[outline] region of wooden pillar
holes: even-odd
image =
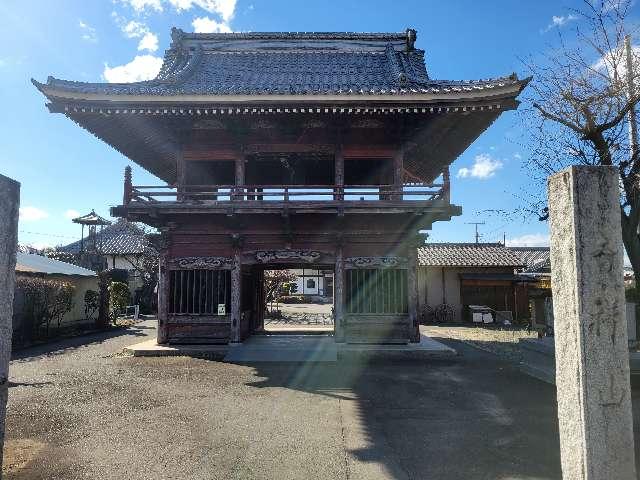
[[[343,247],[341,243],[339,243],[336,249],[336,259],[334,275],[334,310],[335,338],[336,342],[344,342],[345,340],[344,298],[344,291],[345,273],[344,266]]]
[[[394,200],[402,200],[403,177],[404,151],[404,145],[400,145],[396,151],[393,158],[393,186],[394,194],[390,197]]]
[[[443,199],[448,203],[450,203],[450,173],[449,166],[446,166],[443,171]]]
[[[186,174],[186,168],[182,148],[176,155],[176,176],[177,196],[177,200],[180,201],[184,200],[185,196]]]
[[[240,152],[236,155],[235,164],[235,184],[236,188],[235,192],[236,194],[233,199],[239,201],[243,200],[244,196],[242,194],[243,190],[242,188],[245,184],[245,157],[244,153]]]
[[[336,194],[334,197],[335,200],[340,201],[344,200],[344,157],[342,145],[340,142],[336,147],[334,160],[335,176],[335,184],[337,189]]]
[[[126,166],[124,173],[124,184],[123,201],[123,205],[126,206],[130,203],[132,196],[132,192],[133,188],[132,183],[132,170],[130,166]]]
[[[168,319],[169,277],[169,271],[167,267],[167,254],[166,250],[160,251],[159,260],[158,293],[158,317],[157,340],[157,344],[163,344],[168,342],[168,329],[167,325]]]
[[[411,342],[416,343],[420,343],[420,337],[418,313],[418,293],[417,270],[417,248],[414,242],[410,242],[408,256],[407,284],[408,294],[409,329]]]
[[[233,268],[231,271],[231,342],[241,342],[241,298],[242,272],[241,257],[240,250],[237,246],[234,250],[234,257]]]

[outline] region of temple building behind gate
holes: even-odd
[[[337,342],[407,343],[419,340],[417,306],[416,247],[424,242],[419,232],[461,213],[461,207],[451,204],[448,167],[503,111],[518,107],[516,98],[528,82],[514,76],[475,81],[432,80],[426,71],[423,50],[415,48],[416,32],[410,29],[403,33],[188,33],[175,29],[161,69],[155,80],[125,84],[85,83],[49,78],[45,84],[33,82],[47,98],[49,110],[66,116],[165,182],[156,186],[136,186],[129,167],[125,173],[122,204],[112,209],[112,215],[158,227],[163,237],[160,266],[158,343],[237,343],[263,327],[264,271],[279,268],[307,269],[333,273],[335,336]]]

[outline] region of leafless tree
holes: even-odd
[[[638,232],[640,217],[640,161],[637,147],[630,132],[639,98],[636,89],[640,67],[635,48],[625,48],[625,37],[633,35],[629,14],[631,0],[606,0],[602,1],[584,0],[582,9],[571,11],[576,27],[568,37],[558,31],[558,44],[542,61],[527,60],[527,64],[533,76],[524,112],[529,130],[531,175],[541,179],[571,165],[610,165],[618,168],[620,176],[621,221],[624,245],[636,276],[640,279],[640,239]]]

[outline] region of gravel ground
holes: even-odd
[[[484,327],[464,326],[429,326],[421,328],[426,335],[436,338],[445,339],[456,339],[486,351],[493,353],[506,360],[517,363],[522,362],[522,353],[518,343],[520,339],[529,338],[537,338],[537,333],[524,330],[508,330]]]
[[[323,364],[263,364],[248,366],[183,357],[137,358],[120,355],[123,347],[152,337],[156,333],[150,321],[124,331],[66,340],[50,346],[24,351],[11,363],[6,453],[8,480],[66,479],[388,479],[560,479],[560,473],[554,388],[522,374],[511,363],[455,340],[446,341],[462,354],[455,359],[445,360]]]

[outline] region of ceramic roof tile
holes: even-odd
[[[120,220],[114,224],[106,227],[97,233],[97,242],[100,253],[107,255],[132,255],[144,253],[147,249],[152,248],[143,231],[133,223]],[[79,253],[81,242],[77,241],[60,248],[61,251],[72,253]],[[87,241],[85,238],[85,245]]]
[[[135,95],[261,95],[266,94],[285,95],[341,95],[355,93],[362,95],[384,94],[401,95],[431,91],[459,92],[463,90],[480,89],[519,83],[515,76],[478,81],[446,81],[429,79],[424,60],[424,50],[414,49],[415,31],[409,30],[405,33],[358,34],[354,33],[302,33],[190,34],[174,29],[172,46],[165,54],[163,65],[156,79],[125,84],[109,83],[90,83],[61,80],[49,77],[47,85],[61,90],[92,94]],[[39,88],[44,86],[34,81]]]
[[[550,271],[550,247],[509,247],[521,260],[526,267],[525,272],[528,273],[542,273],[546,271]]]
[[[419,266],[475,267],[521,267],[523,263],[516,254],[501,244],[497,243],[432,243],[418,248],[418,262]]]

